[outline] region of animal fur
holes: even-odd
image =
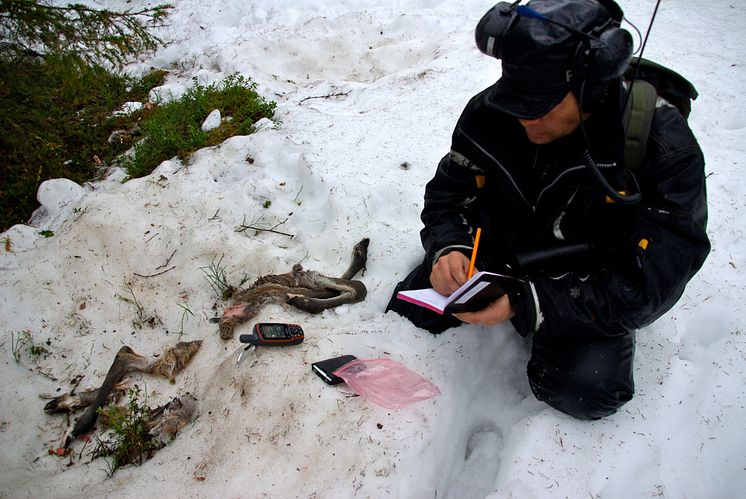
[[[170,443],[182,429],[192,421],[197,411],[196,399],[190,393],[180,397],[176,397],[164,405],[148,411],[148,418],[143,423],[143,433],[137,435],[137,445],[130,445],[125,449],[119,448],[115,462],[116,467],[134,463],[141,463],[152,456],[154,452]],[[98,440],[98,445],[93,452],[94,457],[113,454],[118,445],[115,441]],[[108,426],[108,421],[101,421],[102,426]]]
[[[47,403],[44,408],[44,413],[49,414],[69,413],[87,407],[94,403],[101,388],[96,388],[77,392],[72,392],[68,394],[64,394],[54,398]],[[128,390],[128,378],[122,378],[112,389],[104,404],[106,405],[118,402]]]
[[[173,381],[175,375],[185,367],[200,348],[202,342],[200,341],[180,342],[175,346],[166,350],[158,359],[152,361],[134,352],[129,346],[123,346],[116,355],[101,387],[88,393],[83,397],[79,397],[73,402],[68,394],[60,396],[46,404],[45,409],[46,413],[63,412],[63,407],[82,408],[87,404],[87,409],[77,421],[71,431],[67,432],[64,442],[65,448],[76,438],[92,429],[98,419],[98,409],[104,405],[125,375],[136,371],[158,375]]]
[[[196,412],[196,398],[190,395],[183,395],[185,396],[175,398],[163,406],[151,410],[149,419],[145,426],[148,433],[159,449],[175,438],[176,434],[190,422]]]
[[[351,279],[359,272],[365,269],[369,239],[365,238],[353,247],[351,265],[340,278],[326,276],[317,272],[304,270],[300,264],[296,264],[290,273],[262,276],[247,289],[237,292],[233,298],[234,303],[225,309],[218,322],[221,339],[227,340],[232,338],[236,326],[256,316],[263,307],[270,304],[288,304],[312,314],[347,303],[356,303],[365,299],[367,290],[363,282]]]

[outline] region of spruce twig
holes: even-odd
[[[97,10],[80,4],[54,5],[45,0],[1,0],[0,5],[0,30],[3,40],[0,50],[3,54],[34,55],[76,53],[90,64],[108,63],[116,67],[121,67],[130,59],[144,52],[152,51],[163,44],[162,40],[150,33],[150,29],[163,26],[172,5],[163,4],[134,11],[130,10],[120,12],[108,10]]]

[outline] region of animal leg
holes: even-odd
[[[368,247],[370,242],[369,238],[364,238],[353,247],[352,258],[350,266],[340,278],[344,280],[351,280],[357,273],[366,268]]]
[[[360,302],[367,296],[367,290],[365,286],[362,282],[354,280],[347,280],[332,278],[320,274],[308,272],[308,274],[313,280],[315,284],[318,288],[329,290],[335,292],[334,296],[326,298],[320,298],[313,296],[293,296],[288,303],[307,312],[315,314],[327,309],[336,307],[343,304]]]
[[[223,317],[218,321],[221,340],[227,340],[233,338],[235,326],[254,318],[264,306],[270,304],[282,304],[286,303],[293,288],[283,283],[297,283],[296,277],[288,278],[293,274],[284,274],[277,276],[266,276],[257,281],[263,284],[253,286],[234,295],[234,304],[224,310]],[[268,279],[277,278],[280,283]]]
[[[123,346],[118,352],[94,401],[77,421],[70,435],[65,439],[64,446],[66,447],[76,438],[92,429],[95,424],[98,417],[98,408],[104,404],[113,388],[126,373],[136,371],[147,372],[149,365],[146,358],[137,354],[129,346]]]
[[[69,413],[90,406],[97,398],[100,388],[96,388],[75,393],[64,394],[50,400],[44,407],[44,412],[48,414]],[[119,381],[113,388],[104,404],[109,404],[114,403],[120,399],[128,389],[128,381],[126,378]]]
[[[232,338],[234,334],[234,330],[236,326],[251,319],[257,314],[260,309],[253,303],[242,303],[225,308],[222,318],[218,322],[219,331],[221,339],[228,340]]]
[[[324,310],[348,303],[355,303],[363,300],[367,294],[367,289],[362,282],[350,279],[366,267],[369,238],[364,238],[354,246],[350,265],[341,278],[328,277],[313,271],[305,271],[300,264],[294,265],[292,271],[284,274],[261,276],[247,289],[234,294],[234,305],[225,309],[222,318],[218,319],[220,336],[224,341],[232,338],[236,326],[253,318],[268,303],[287,303],[307,312],[316,314]]]

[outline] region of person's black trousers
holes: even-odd
[[[614,413],[633,396],[634,390],[633,374],[634,332],[617,332],[612,335],[598,329],[570,330],[561,324],[549,324],[546,320],[532,338],[532,350],[527,369],[529,382],[534,394],[538,399],[563,412],[580,419],[598,419]],[[424,308],[396,298],[396,294],[402,290],[427,288],[432,286],[429,281],[430,267],[429,262],[423,262],[408,275],[395,289],[386,310],[391,310],[407,318],[416,326],[437,334],[449,328],[461,325],[461,321],[450,315],[441,315]]]

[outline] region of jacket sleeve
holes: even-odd
[[[614,240],[601,256],[605,260],[598,270],[585,277],[570,273],[555,279],[544,277],[531,279],[533,298],[526,296],[516,308],[521,311],[513,322],[521,333],[528,328],[536,330],[543,319],[544,326],[539,334],[561,335],[565,332],[599,330],[612,335],[642,327],[652,322],[671,308],[683,294],[686,284],[702,265],[710,249],[709,241],[706,233],[707,209],[703,155],[685,120],[671,107],[665,105],[657,109],[648,145],[647,161],[639,175],[643,198],[642,202],[631,207],[619,207],[624,221],[615,232]]]
[[[420,235],[429,263],[434,264],[438,257],[448,252],[456,250],[469,255],[471,250],[479,213],[479,203],[475,178],[480,172],[466,160],[459,161],[456,153],[451,152],[440,161],[435,176],[426,184],[424,206],[421,216],[424,226]]]

